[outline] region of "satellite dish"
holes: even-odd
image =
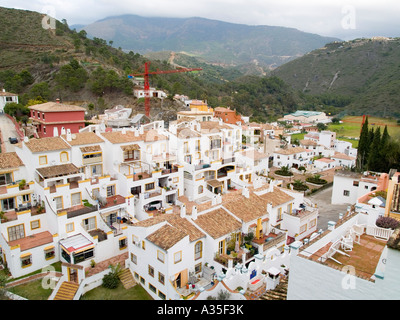
[[[71,137],[74,141],[76,138],[76,134],[72,134]]]

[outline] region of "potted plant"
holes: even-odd
[[[26,184],[26,180],[24,179],[22,179],[19,183],[19,189],[22,190],[25,188]]]

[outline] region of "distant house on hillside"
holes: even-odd
[[[327,123],[331,122],[331,121],[324,112],[310,111],[303,111],[299,110],[294,113],[293,113],[286,115],[282,118],[278,119],[278,121],[284,121],[288,123]]]
[[[18,103],[18,95],[13,93],[6,92],[4,88],[0,93],[0,113],[4,113],[4,108],[7,103]]]
[[[228,107],[229,108],[222,107],[218,107],[214,109],[214,116],[221,119],[224,123],[235,124],[244,122],[242,119],[241,115],[236,112],[236,110],[233,110]]]
[[[85,108],[73,105],[68,105],[61,103],[57,99],[57,102],[51,102],[30,106],[30,119],[36,127],[37,132],[40,138],[45,137],[51,137],[60,135],[63,131],[67,132],[68,128],[71,133],[78,133],[85,125]]]

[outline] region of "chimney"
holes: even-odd
[[[66,133],[67,137],[67,141],[72,141],[72,138],[70,129],[67,129],[67,135]]]
[[[183,218],[186,216],[186,206],[184,203],[182,206],[181,204],[180,217]]]
[[[215,206],[217,203],[216,195],[215,194],[212,198],[212,206]]]
[[[249,195],[249,190],[246,185],[242,190],[242,195],[247,198],[251,197]]]
[[[198,211],[197,210],[197,206],[193,206],[192,211],[192,220],[196,220],[197,219],[197,215]]]
[[[60,104],[58,103],[60,103],[60,99],[58,97],[56,100],[56,103]]]

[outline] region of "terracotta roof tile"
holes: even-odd
[[[303,152],[307,152],[307,150],[301,147],[292,147],[294,148],[282,149],[274,151],[274,153],[282,154],[285,155],[289,155]]]
[[[79,169],[73,164],[68,163],[70,164],[66,164],[50,166],[36,169],[41,176],[46,179],[49,178],[67,175],[79,173]]]
[[[45,138],[35,139],[31,139],[27,142],[24,144],[34,153],[39,152],[52,151],[66,149],[70,149],[70,146],[60,137],[49,137]]]
[[[273,207],[274,207],[290,202],[294,200],[294,198],[282,191],[277,187],[274,187],[273,191],[265,193],[266,194],[259,195],[259,197],[266,201],[271,203]]]
[[[34,105],[30,106],[29,109],[33,110],[37,110],[43,112],[57,112],[76,111],[83,111],[87,110],[85,108],[73,105],[69,105],[61,103],[53,102],[46,102],[46,103]]]
[[[20,158],[18,156],[15,152],[8,152],[6,153],[0,153],[0,170],[7,169],[16,168],[24,165]]]
[[[93,132],[83,132],[79,133],[76,133],[71,136],[74,137],[71,141],[67,141],[67,136],[65,135],[61,135],[61,136],[66,142],[72,146],[79,145],[93,144],[97,143],[96,144],[104,142],[104,140],[95,133]]]
[[[257,194],[250,193],[250,198],[245,198],[247,197],[241,195],[236,197],[235,200],[225,203],[223,203],[223,207],[224,207],[237,217],[245,222],[248,222],[259,218],[267,214],[267,207],[268,201],[256,195]]]
[[[132,131],[127,131],[124,133],[120,131],[116,132],[110,132],[102,133],[101,135],[106,139],[112,143],[115,144],[125,143],[130,142],[135,142],[140,141],[149,142],[161,140],[168,140],[167,136],[158,133],[157,130],[148,130],[150,131],[146,131],[138,136],[135,136],[135,133]]]
[[[213,238],[216,239],[225,235],[227,235],[240,229],[241,227],[241,223],[223,209],[217,209],[210,212],[203,214],[198,215],[197,219],[193,222],[206,232]]]
[[[147,236],[147,240],[153,243],[161,248],[165,250],[169,249],[181,240],[187,236],[188,235],[184,232],[168,224],[163,226],[151,234]]]

